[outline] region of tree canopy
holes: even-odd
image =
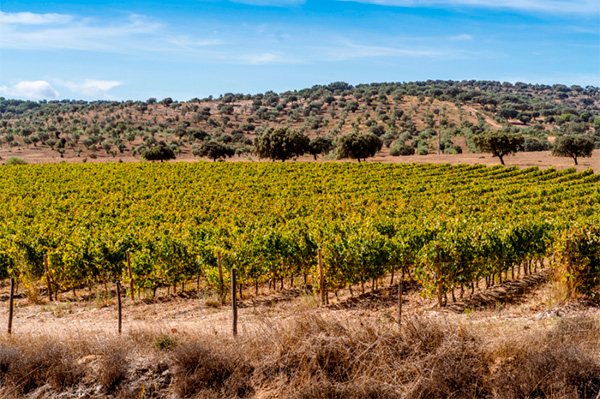
[[[365,133],[354,132],[337,137],[337,155],[338,159],[350,158],[351,159],[357,159],[359,163],[361,159],[366,160],[366,158],[371,157],[381,150],[383,143],[381,139],[374,134],[369,132]]]
[[[569,157],[573,158],[575,165],[578,165],[578,157],[591,157],[594,147],[594,143],[592,139],[583,135],[564,135],[556,139],[553,147],[552,154],[553,156],[562,157]]]
[[[415,153],[415,148],[406,144],[400,140],[396,140],[390,149],[390,155],[395,156],[407,156],[414,155]]]
[[[316,161],[317,155],[329,153],[333,148],[334,143],[332,138],[328,137],[317,137],[312,139],[309,144],[309,148],[308,152],[313,156]]]
[[[293,157],[302,155],[308,152],[310,140],[307,136],[293,129],[285,127],[270,127],[254,139],[254,153],[261,158],[268,158],[274,160],[279,160],[284,161]]]
[[[177,158],[176,157],[174,151],[168,146],[159,145],[157,146],[145,149],[141,154],[143,159],[150,161],[163,161]]]
[[[236,151],[235,147],[219,142],[215,140],[210,140],[210,141],[203,143],[199,150],[197,154],[203,157],[207,157],[215,161],[222,158],[229,157],[229,158],[235,155]]]
[[[490,153],[495,157],[499,158],[502,165],[505,165],[504,160],[504,156],[510,155],[522,151],[524,142],[525,140],[523,135],[518,133],[511,133],[496,131],[492,132],[484,132],[474,136],[471,138],[480,151]]]

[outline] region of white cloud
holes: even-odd
[[[467,34],[458,34],[460,35],[451,36],[450,35],[449,40],[455,41],[459,41],[472,40],[473,38],[471,35]]]
[[[79,82],[57,80],[56,83],[67,88],[74,93],[84,96],[95,98],[109,98],[108,91],[115,87],[122,85],[123,83],[119,81],[96,80],[92,79],[86,79],[85,81]]]
[[[31,100],[50,99],[57,98],[59,94],[47,81],[21,81],[12,87],[0,86],[0,94],[10,97],[22,98]]]
[[[596,0],[337,0],[381,5],[386,6],[413,7],[472,7],[498,9],[509,9],[527,12],[537,12],[557,14],[580,14],[584,15],[597,16],[600,9],[600,3]]]
[[[126,52],[134,48],[139,48],[147,44],[147,35],[157,35],[162,25],[139,15],[131,14],[126,20],[97,22],[89,18],[74,19],[68,24],[60,25],[56,24],[37,28],[26,27],[22,24],[5,24],[0,39],[0,46],[6,48],[13,48],[35,50],[63,49],[97,51],[119,51]],[[38,18],[43,19],[46,14],[19,13],[23,14],[30,14]],[[31,16],[31,21],[36,18]]]
[[[444,52],[427,50],[413,49],[403,49],[391,47],[366,45],[357,44],[349,41],[343,41],[341,46],[330,49],[329,54],[332,60],[337,61],[358,58],[370,57],[393,56],[436,56],[444,54]]]
[[[64,24],[69,22],[73,19],[72,15],[51,13],[43,14],[38,14],[29,12],[7,13],[0,11],[0,24],[11,24],[32,25],[55,24]]]
[[[244,64],[253,65],[259,65],[273,63],[290,63],[283,58],[278,55],[270,53],[260,53],[258,54],[247,54],[240,56],[238,61]]]

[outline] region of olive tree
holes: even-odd
[[[254,152],[260,158],[268,158],[274,160],[281,160],[282,162],[293,157],[302,155],[308,152],[310,140],[307,136],[293,129],[285,127],[272,127],[267,129],[254,139]]]
[[[317,155],[329,153],[333,148],[333,139],[330,137],[316,137],[309,142],[309,148],[308,152],[313,156],[316,161],[317,159]]]
[[[231,158],[237,152],[234,146],[229,145],[219,142],[215,140],[210,140],[210,141],[203,143],[199,150],[196,154],[202,157],[207,157],[215,161],[219,159],[227,157]]]
[[[578,165],[578,157],[591,157],[594,147],[594,143],[592,139],[583,135],[564,135],[556,139],[552,151],[552,156],[563,157],[569,157],[573,158],[575,165]]]
[[[153,147],[149,148],[143,150],[141,154],[143,159],[150,161],[163,161],[177,158],[172,148],[162,145]]]
[[[524,138],[523,134],[497,131],[490,132],[485,132],[475,135],[472,139],[474,143],[481,152],[491,153],[494,157],[498,157],[502,165],[505,165],[504,161],[504,157],[518,152],[523,150]]]
[[[383,143],[381,139],[374,134],[369,132],[365,133],[354,132],[337,137],[337,155],[338,159],[343,159],[345,158],[356,159],[359,163],[361,159],[366,160],[366,158],[371,157],[381,150]]]

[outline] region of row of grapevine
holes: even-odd
[[[45,278],[43,258],[48,255],[48,277],[62,290],[129,278],[125,267],[127,250],[131,251],[133,281],[138,290],[188,283],[202,276],[215,285],[219,283],[216,253],[220,253],[226,270],[234,266],[239,272],[238,280],[244,285],[317,274],[317,247],[323,250],[327,288],[335,290],[403,270],[418,278],[429,292],[450,291],[459,286],[470,287],[484,277],[491,281],[519,265],[560,253],[560,244],[581,225],[598,226],[600,199],[600,177],[588,171],[577,173],[573,168],[565,171],[460,165],[406,165],[327,163],[280,164],[262,163],[212,164],[134,164],[40,165],[0,168],[0,279],[9,276],[31,279]]]

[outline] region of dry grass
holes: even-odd
[[[400,329],[395,325],[370,319],[350,320],[338,316],[345,313],[308,311],[302,315],[260,327],[235,339],[213,333],[140,330],[119,337],[82,335],[66,337],[59,341],[50,337],[32,337],[0,338],[0,397],[97,397],[142,398],[180,397],[201,398],[357,398],[499,398],[596,398],[600,391],[600,322],[587,316],[504,325],[499,322],[465,322],[465,318],[441,319],[416,319],[409,321]],[[172,336],[177,345],[157,350],[154,344],[158,336],[164,340],[165,334]]]

